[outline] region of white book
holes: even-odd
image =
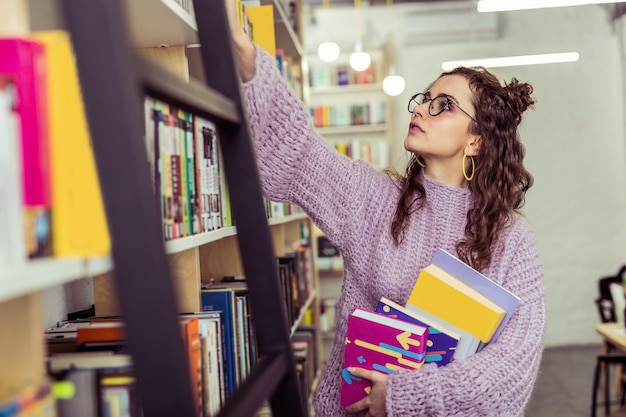
[[[19,126],[19,116],[14,110],[17,98],[17,92],[15,86],[8,77],[0,76],[0,139],[0,189],[0,230],[4,231],[0,235],[0,266],[14,266],[26,262],[27,258],[24,226],[24,208],[23,204],[21,152],[21,138]]]

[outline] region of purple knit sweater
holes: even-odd
[[[363,162],[354,162],[339,154],[315,133],[306,108],[293,94],[276,70],[274,60],[257,46],[256,76],[244,86],[263,189],[269,198],[298,204],[342,252],[345,270],[342,291],[337,307],[336,335],[332,351],[315,399],[316,416],[321,417],[347,416],[339,404],[340,376],[347,317],[354,307],[374,310],[382,295],[404,306],[421,268],[426,267],[438,246],[456,254],[455,243],[462,237],[468,209],[472,206],[473,196],[469,190],[445,185],[423,176],[427,204],[412,216],[404,240],[398,247],[390,235],[390,224],[399,194],[398,188],[386,174],[376,171]],[[477,416],[514,417],[522,415],[536,379],[542,351],[545,327],[545,311],[542,267],[531,228],[522,217],[516,215],[511,225],[501,232],[501,244],[494,251],[491,266],[483,273],[520,297],[522,302],[497,340],[466,360],[453,362],[444,367],[428,364],[417,370],[391,374],[388,379],[386,406],[389,417],[440,416]]]

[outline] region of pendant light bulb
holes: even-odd
[[[333,42],[322,42],[318,47],[318,54],[321,59],[326,62],[332,62],[334,61],[339,57],[340,49],[337,43]]]
[[[405,81],[403,77],[398,75],[388,75],[383,81],[383,89],[385,93],[391,96],[398,96],[404,91],[405,87]]]
[[[349,60],[351,67],[356,71],[364,71],[370,66],[371,62],[371,58],[369,54],[362,51],[362,46],[360,42],[357,42],[355,49],[355,52],[352,53]]]

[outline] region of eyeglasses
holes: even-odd
[[[475,122],[477,121],[470,114],[463,110],[460,106],[447,96],[441,95],[431,99],[429,99],[425,93],[417,93],[410,98],[408,105],[408,111],[413,114],[416,107],[430,101],[428,111],[431,116],[437,116],[447,110],[451,110],[452,105],[460,110]]]

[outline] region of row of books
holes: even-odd
[[[276,54],[277,66],[279,71],[298,99],[302,99],[302,73],[300,64],[290,56],[285,54],[284,48],[276,48]]]
[[[466,359],[490,343],[496,340],[521,301],[518,297],[477,271],[448,252],[440,248],[435,252],[430,265],[421,270],[405,307],[383,297],[374,312],[357,308],[349,315],[343,364],[341,388],[341,404],[346,407],[366,396],[370,385],[369,381],[355,377],[349,373],[348,367],[359,367],[390,374],[400,370],[413,370],[421,368],[424,363],[434,363],[442,367],[453,361]]]
[[[89,416],[102,417],[122,415],[132,417],[141,415],[141,402],[135,392],[135,382],[132,370],[132,360],[127,351],[122,318],[104,318],[66,321],[46,331],[49,355],[47,365],[50,376],[58,383],[69,382],[76,387],[76,394],[67,400],[61,399],[57,403],[60,417]],[[249,305],[247,282],[244,278],[229,278],[202,288],[200,295],[202,312],[181,314],[180,321],[190,367],[190,371],[199,417],[216,416],[225,402],[249,374],[258,359],[254,322]],[[309,247],[302,247],[296,251],[277,258],[285,297],[284,302],[288,323],[292,328],[292,342],[302,391],[308,399],[319,371],[317,363],[318,348],[316,330],[305,317],[306,300],[311,297],[312,268]],[[85,406],[90,411],[85,415]]]
[[[376,168],[384,168],[388,166],[389,158],[389,146],[387,142],[383,140],[364,140],[354,139],[349,142],[341,141],[334,141],[332,142],[336,150],[340,153],[354,160],[363,160],[369,163]]]
[[[46,364],[48,373],[57,387],[70,386],[73,392],[71,396],[58,395],[57,408],[60,417],[89,416],[100,417],[119,416],[138,417],[142,415],[141,401],[136,392],[132,363],[125,336],[125,325],[121,318],[108,318],[66,321],[46,331],[49,355]],[[179,320],[187,358],[196,408],[200,417],[216,415],[226,398],[220,382],[226,370],[223,365],[223,352],[226,341],[223,336],[221,313],[206,313],[182,314]]]
[[[176,108],[163,101],[146,96],[144,100],[145,120],[145,139],[149,166],[154,189],[161,210],[164,240],[169,240],[211,231],[233,225],[227,188],[220,157],[216,125],[211,122],[182,109]]]
[[[5,417],[54,417],[57,415],[51,383],[49,381],[33,382],[21,382],[11,383],[7,381],[0,383],[0,416]]]
[[[248,288],[246,279],[242,277],[227,277],[218,282],[212,282],[203,286],[200,294],[202,311],[221,311],[223,315],[223,324],[225,338],[234,342],[226,345],[224,356],[224,361],[226,365],[226,394],[232,393],[248,374],[257,357],[255,343],[250,342],[255,340],[248,302]],[[294,251],[286,253],[276,259],[287,321],[284,325],[291,327],[302,323],[306,305],[312,294],[313,282],[312,272],[311,251],[310,247],[298,245]]]
[[[310,68],[309,76],[310,80],[310,86],[316,88],[325,88],[335,86],[360,85],[366,85],[374,83],[381,78],[372,65],[362,71],[356,71],[346,64],[333,65],[329,64],[321,64],[317,65],[313,64]]]
[[[370,100],[369,102],[346,105],[332,105],[324,104],[310,107],[310,113],[314,123],[315,127],[343,126],[366,125],[377,125],[385,123],[385,102],[381,100]]]

